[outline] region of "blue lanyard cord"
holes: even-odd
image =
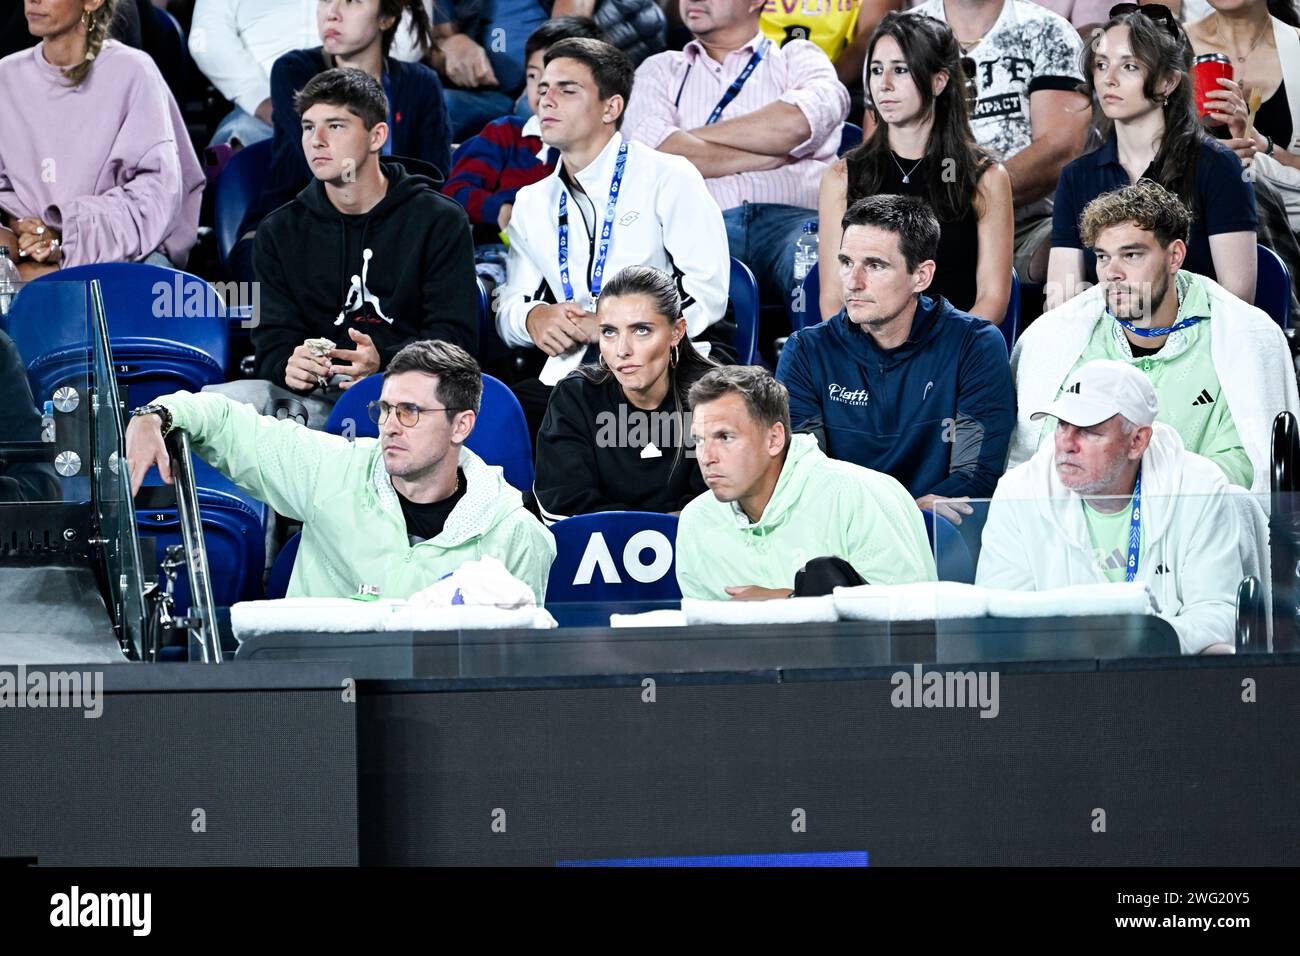
[[[593,265],[590,291],[593,304],[599,297],[603,283],[603,277],[611,239],[617,202],[626,163],[629,144],[625,141],[619,148],[605,211],[597,255]],[[558,253],[560,277],[564,301],[574,301],[574,293],[569,270],[569,225],[566,189],[562,186],[559,198],[559,232]]]
[[[1128,556],[1125,578],[1126,582],[1133,582],[1137,575],[1141,536],[1141,464],[1139,464],[1132,501],[1130,523]]]
[[[705,125],[711,125],[718,122],[724,110],[736,97],[741,91],[744,85],[764,57],[771,44],[771,39],[765,39],[751,57],[747,64],[720,99],[707,120]]]
[[[1151,338],[1162,337],[1193,326],[1204,320],[1200,317],[1190,318],[1178,322],[1172,326],[1164,328],[1139,328],[1126,321],[1119,319],[1108,312],[1106,314],[1128,331],[1142,338]]]

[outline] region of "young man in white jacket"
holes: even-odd
[[[1147,377],[1127,363],[1098,359],[1073,374],[1057,401],[1031,414],[1034,421],[1049,417],[1056,422],[1052,441],[1001,479],[992,501],[982,539],[976,583],[986,587],[1036,591],[1081,584],[1133,581],[1147,584],[1160,614],[1177,632],[1183,653],[1231,652],[1234,644],[1236,591],[1246,570],[1241,543],[1248,535],[1222,472],[1208,460],[1186,450],[1176,431],[1157,421],[1157,394]]]
[[[543,141],[561,157],[552,176],[519,190],[507,232],[509,251],[506,282],[498,299],[496,328],[504,344],[518,348],[537,347],[549,357],[539,379],[515,387],[531,423],[540,423],[550,388],[581,363],[598,336],[595,305],[603,282],[628,265],[650,265],[676,277],[689,337],[706,353],[711,345],[730,345],[735,333],[730,323],[719,324],[727,308],[730,268],[727,236],[721,212],[697,170],[686,159],[659,153],[641,143],[627,142],[619,132],[634,73],[630,60],[619,49],[599,40],[574,38],[555,43],[546,53],[538,111]]]
[[[1050,432],[1029,414],[1058,397],[1069,377],[1087,362],[1103,358],[1128,363],[1146,374],[1160,399],[1160,420],[1175,429],[1188,449],[1216,463],[1230,482],[1259,494],[1269,491],[1271,429],[1273,420],[1284,409],[1300,417],[1300,402],[1288,344],[1279,327],[1265,313],[1241,301],[1212,280],[1183,270],[1190,215],[1181,200],[1152,181],[1141,182],[1100,196],[1084,208],[1080,235],[1096,254],[1099,285],[1053,309],[1034,322],[1016,344],[1011,361],[1017,392],[1018,422],[1012,437],[1008,468],[1020,464],[1050,439]]]

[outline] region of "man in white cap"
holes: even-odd
[[[1161,616],[1172,625],[1186,654],[1231,651],[1234,640],[1236,591],[1245,572],[1241,513],[1219,466],[1185,449],[1177,430],[1156,421],[1159,406],[1153,385],[1141,371],[1126,362],[1096,359],[1076,371],[1056,401],[1032,414],[1033,420],[1055,419],[1054,437],[1028,460],[1005,474],[996,489],[983,535],[976,580],[981,586],[1032,591],[1091,583],[1138,581],[1148,585]]]

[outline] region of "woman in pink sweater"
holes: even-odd
[[[27,0],[25,12],[29,31],[42,40],[39,45],[0,60],[0,88],[5,94],[0,116],[0,241],[8,245],[24,279],[29,280],[59,268],[93,263],[146,260],[183,266],[196,239],[204,177],[180,113],[157,67],[147,55],[106,38],[117,0]]]

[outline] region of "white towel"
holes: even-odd
[[[231,624],[235,636],[240,642],[257,635],[292,632],[337,633],[375,632],[389,630],[394,619],[400,626],[409,623],[409,611],[405,601],[383,600],[372,602],[333,598],[292,598],[279,600],[239,602],[231,606]]]
[[[466,604],[442,607],[412,608],[403,630],[424,631],[553,628],[558,626],[556,621],[546,610],[533,607],[505,608]],[[388,627],[390,631],[400,628]]]
[[[424,589],[412,595],[409,600],[413,608],[440,607],[475,605],[496,608],[533,608],[536,603],[535,596],[528,585],[514,577],[500,560],[490,555],[466,562],[458,568]]]
[[[1129,582],[1076,585],[1036,592],[995,589],[987,589],[990,617],[1022,618],[1058,616],[1091,616],[1115,614],[1149,614],[1155,612],[1154,599],[1144,582]]]
[[[646,627],[672,627],[685,626],[687,622],[684,612],[676,609],[661,609],[652,611],[633,614],[611,614],[610,619],[610,627],[615,628]]]
[[[687,624],[750,624],[832,622],[838,620],[833,597],[828,596],[746,601],[717,601],[683,598],[682,608]]]
[[[501,608],[469,605],[417,608],[397,599],[372,602],[329,598],[294,598],[274,601],[240,602],[231,607],[232,631],[240,642],[259,635],[304,632],[338,634],[361,633],[407,633],[415,631],[472,630],[520,628],[527,629],[549,629],[557,627],[557,622],[545,609],[533,607]]]
[[[833,600],[840,619],[847,620],[903,621],[931,620],[984,617],[989,609],[986,589],[973,585],[956,582],[941,581],[881,586],[866,585],[834,588]]]

